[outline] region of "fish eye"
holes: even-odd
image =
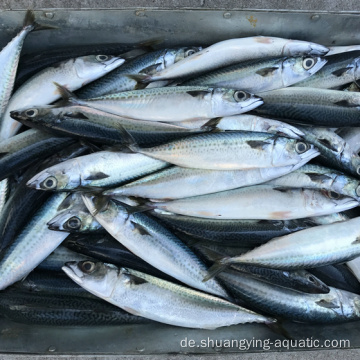
[[[357,196],[360,196],[360,185],[356,188],[355,192]]]
[[[316,62],[314,58],[312,58],[308,57],[310,58],[305,58],[303,61],[303,68],[306,70],[310,69],[314,66]]]
[[[97,61],[102,62],[103,62],[109,59],[109,56],[105,55],[97,55],[96,58]]]
[[[309,148],[308,144],[307,144],[303,142],[297,142],[295,148],[296,152],[299,154],[301,154],[307,151]]]
[[[38,110],[36,109],[29,109],[25,111],[25,115],[29,117],[36,117],[34,116],[38,115]]]
[[[235,101],[240,102],[246,100],[248,96],[246,92],[242,91],[237,91],[234,93],[234,97]]]
[[[308,280],[313,283],[315,283],[315,279],[311,274],[309,277],[308,275]]]
[[[72,230],[76,230],[80,228],[81,226],[81,221],[78,217],[74,216],[73,215],[64,225],[64,227],[69,229]]]
[[[189,49],[185,51],[185,57],[191,56],[192,55],[196,53],[197,52],[193,49]]]
[[[91,274],[95,269],[95,263],[90,261],[84,261],[80,266],[81,270],[86,273],[89,274]]]
[[[329,196],[331,199],[335,199],[336,200],[340,199],[341,195],[340,194],[333,191],[329,191]]]
[[[360,166],[358,166],[356,170],[357,174],[360,175]]]
[[[57,185],[57,179],[55,177],[51,176],[44,180],[41,187],[42,187],[49,190],[51,189],[55,189]]]

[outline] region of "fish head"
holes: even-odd
[[[360,177],[360,157],[357,155],[355,154],[351,157],[350,162],[350,166],[353,173],[358,177]]]
[[[295,84],[295,83],[305,79],[320,70],[327,62],[327,60],[321,57],[314,57],[309,56],[305,57],[292,57],[284,59],[282,65],[282,80],[285,87]]]
[[[346,176],[341,174],[337,174],[333,181],[331,186],[332,190],[341,194],[346,194],[352,197],[358,201],[360,201],[360,181],[351,177]]]
[[[298,270],[296,271],[288,272],[284,272],[284,274],[287,273],[288,277],[292,279],[296,285],[296,289],[307,293],[320,294],[330,293],[330,288],[323,282],[315,276],[307,271],[303,270]]]
[[[171,65],[192,55],[202,50],[202,47],[198,47],[193,46],[189,47],[182,47],[177,49],[171,50],[171,56],[169,50],[168,54],[169,52],[169,61],[168,62],[165,56],[165,67],[167,67]]]
[[[114,265],[100,262],[86,261],[73,261],[65,263],[62,270],[75,282],[98,297],[105,298],[110,297],[118,280],[119,269]]]
[[[212,94],[212,110],[214,115],[219,117],[228,116],[234,115],[250,111],[263,104],[262,98],[256,95],[247,92],[242,90],[229,89],[219,88],[214,88]]]
[[[285,166],[292,162],[296,164],[300,163],[303,164],[309,161],[320,154],[316,148],[311,144],[306,143],[302,140],[291,139],[283,137],[277,137],[275,140],[273,152],[273,157],[272,161],[274,166]]]
[[[40,107],[35,107],[16,110],[10,112],[10,117],[26,125],[31,127],[35,124],[41,124],[56,121],[57,117],[56,113],[52,111],[56,106],[44,106]]]
[[[317,201],[320,206],[323,205],[325,209],[327,203],[329,206],[329,204],[334,208],[333,212],[339,212],[347,210],[355,207],[359,205],[357,200],[349,196],[344,195],[334,191],[324,189],[320,191],[315,194],[319,195]]]
[[[329,48],[326,47],[319,44],[314,43],[305,41],[295,40],[291,40],[287,41],[283,48],[282,53],[283,56],[295,56],[293,57],[307,55],[322,56],[326,55],[329,51]]]
[[[121,65],[126,61],[120,57],[109,55],[90,55],[76,58],[73,66],[75,70],[77,77],[82,80],[82,86],[102,76],[115,69]]]
[[[48,168],[40,172],[30,179],[26,184],[28,187],[40,190],[53,191],[57,191],[73,189],[78,188],[81,184],[81,175],[77,168],[76,164],[72,160],[68,160],[61,163]]]

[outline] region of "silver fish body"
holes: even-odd
[[[192,287],[226,298],[228,297],[227,293],[215,279],[209,284],[202,283],[202,280],[206,273],[207,269],[200,259],[172,233],[154,220],[142,213],[136,213],[130,214],[127,208],[110,200],[102,210],[97,205],[98,200],[88,195],[83,195],[83,199],[90,212],[103,227],[117,240],[134,254],[163,272]]]
[[[319,57],[306,57],[292,58],[282,57],[284,58],[267,59],[263,59],[255,61],[242,62],[238,64],[223,68],[214,71],[184,82],[182,85],[191,86],[198,86],[203,85],[227,88],[240,88],[246,91],[257,94],[261,92],[282,88],[292,85],[309,77],[321,69],[328,61]]]
[[[183,215],[213,219],[286,220],[325,215],[340,211],[343,211],[358,206],[358,202],[352,198],[336,194],[336,198],[333,198],[331,193],[308,189],[285,188],[268,185],[254,185],[254,186],[225,191],[218,193],[186,198],[165,202],[153,202],[149,204],[152,208]]]
[[[148,78],[147,81],[154,81],[195,76],[201,73],[207,72],[215,69],[244,61],[266,57],[287,56],[296,56],[311,55],[320,56],[324,55],[328,52],[328,48],[320,45],[308,42],[271,37],[255,36],[257,37],[251,37],[221,41],[202,50],[201,51],[186,58]]]
[[[242,132],[216,132],[196,135],[181,139],[161,145],[148,148],[140,148],[137,146],[131,146],[132,150],[154,158],[160,159],[182,167],[213,170],[243,170],[248,169],[278,167],[291,165],[295,165],[306,159],[308,161],[319,154],[317,150],[312,146],[300,141],[295,140],[264,133]]]
[[[27,185],[33,188],[44,190],[74,190],[78,188],[86,188],[107,187],[117,185],[122,183],[151,173],[166,167],[168,164],[164,161],[153,159],[141,154],[134,154],[109,151],[102,151],[91,154],[82,156],[68,160],[44,170],[28,181]]]
[[[119,269],[113,265],[87,262],[83,263],[76,263],[72,262],[67,264],[62,268],[68,276],[81,286],[97,296],[129,312],[160,322],[182,327],[212,329],[235,324],[251,322],[271,323],[276,320],[258,314],[224,300],[178,285],[154,277],[134,270],[123,268]],[[91,267],[90,271],[86,268]]]

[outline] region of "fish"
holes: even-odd
[[[348,261],[360,256],[359,226],[360,217],[344,221],[326,225],[321,225],[276,238],[246,253],[236,257],[229,258],[224,258],[215,263],[208,273],[204,280],[205,281],[223,270],[227,266],[238,263],[271,268],[282,270],[305,269],[323,266]]]
[[[133,253],[148,263],[161,271],[190,286],[195,288],[224,298],[228,298],[227,291],[214,279],[210,284],[205,284],[201,281],[207,271],[206,265],[186,246],[174,235],[168,230],[147,215],[141,212],[137,212],[131,213],[131,207],[109,200],[103,205],[101,199],[88,194],[89,195],[82,195],[84,202],[90,212],[105,229],[112,236]]]
[[[120,126],[127,130],[136,140],[139,144],[151,146],[185,137],[194,134],[205,132],[210,130],[210,128],[198,129],[191,130],[171,124],[159,122],[153,122],[129,119],[84,106],[62,106],[58,105],[43,107],[35,107],[23,110],[15,110],[11,112],[11,117],[25,125],[40,130],[45,130],[57,136],[67,136],[109,145],[117,145],[121,146],[123,142],[123,138],[122,133],[118,130]]]
[[[202,73],[249,60],[254,60],[264,58],[282,56],[289,56],[293,57],[306,55],[321,56],[325,55],[329,49],[321,45],[309,42],[272,37],[255,36],[251,37],[225,40],[212,45],[202,50],[153,75],[146,77],[143,81],[150,82],[155,81],[197,76]]]
[[[360,52],[348,52],[326,57],[327,61],[326,65],[313,75],[295,84],[296,87],[305,87],[329,89],[335,89],[349,83],[360,79],[360,71],[359,67],[360,63]]]
[[[28,181],[27,186],[36,189],[51,191],[63,191],[81,189],[100,189],[120,184],[140,177],[166,167],[169,164],[160,160],[153,159],[141,154],[122,153],[115,151],[100,151],[92,154],[82,156],[71,159],[50,167],[40,172]]]
[[[326,59],[319,57],[278,57],[276,58],[268,58],[243,62],[216,70],[194,78],[181,83],[181,86],[209,86],[227,88],[240,88],[245,91],[258,94],[262,92],[290,86],[310,77],[316,73],[327,63]]]
[[[124,63],[124,59],[115,56],[105,55],[89,55],[89,56],[74,58],[57,64],[43,70],[32,77],[23,84],[12,96],[6,108],[2,121],[0,136],[1,139],[6,139],[16,134],[21,126],[21,123],[14,121],[10,114],[11,112],[20,108],[30,108],[34,106],[48,105],[59,99],[60,95],[54,82],[64,85],[68,90],[73,91],[117,68]]]
[[[147,205],[152,208],[182,215],[212,219],[220,219],[229,220],[233,219],[252,220],[287,220],[326,215],[336,212],[347,210],[355,207],[359,205],[358,201],[350,197],[327,191],[298,188],[280,187],[268,185],[255,185],[253,186],[230,190],[212,194],[203,195],[163,202],[148,202]]]
[[[193,46],[195,47],[184,47],[171,49],[164,49],[153,51],[147,54],[141,55],[130,61],[120,68],[103,77],[95,82],[84,87],[77,92],[77,96],[83,99],[87,99],[91,98],[124,91],[136,90],[137,86],[137,81],[128,76],[129,74],[148,73],[152,74],[166,68],[176,62],[201,50],[203,48]]]
[[[72,233],[82,232],[80,233],[97,232],[106,232],[103,228],[94,218],[89,212],[84,204],[80,194],[76,193],[71,193],[58,208],[58,212],[55,217],[50,220],[47,224],[50,230],[63,231]]]
[[[181,167],[212,170],[242,170],[258,168],[285,167],[283,166],[295,165],[301,162],[308,161],[320,154],[315,147],[304,142],[277,136],[272,134],[251,132],[240,132],[236,131],[207,133],[191,136],[157,146],[146,148],[139,147],[135,140],[124,130],[124,141],[129,149],[134,152],[165,161]]]
[[[247,274],[241,274],[241,277],[238,272],[229,270],[219,275],[222,279],[240,299],[252,304],[253,307],[274,317],[279,317],[298,322],[325,324],[331,324],[342,323],[359,319],[360,295],[330,287],[330,292],[326,294],[308,294],[290,289],[283,288],[270,283],[266,282]]]
[[[298,163],[282,167],[262,168],[258,168],[243,170],[212,170],[185,168],[174,166],[146,176],[122,186],[102,192],[106,196],[130,196],[167,201],[168,200],[190,197],[219,192],[268,182],[269,180],[284,176],[299,168],[309,160],[304,159]],[[356,195],[355,190],[352,194]]]
[[[288,174],[272,180],[266,183],[273,186],[315,189],[321,189],[334,192],[333,196],[336,197],[336,194],[348,196],[360,201],[360,181],[343,173],[321,166],[312,164],[305,164],[304,166]]]
[[[153,88],[130,91],[126,91],[85,100],[78,98],[64,87],[57,85],[59,91],[63,100],[67,103],[75,105],[81,105],[90,107],[113,114],[138,120],[170,122],[197,119],[209,119],[221,116],[228,116],[243,113],[254,109],[263,103],[262,98],[238,89],[232,89],[214,88],[202,86],[170,86],[162,88]],[[180,102],[182,106],[182,111],[179,111],[177,106]]]
[[[2,123],[2,119],[5,113],[5,110],[9,101],[13,88],[21,51],[25,39],[30,32],[35,31],[49,29],[53,29],[53,27],[36,23],[33,11],[29,10],[26,13],[22,30],[0,51],[0,76],[1,80],[0,95],[0,133],[2,133],[3,124]]]
[[[214,329],[219,327],[242,323],[255,322],[271,324],[277,320],[256,313],[211,295],[168,282],[140,272],[126,268],[119,268],[109,264],[86,262],[69,262],[62,268],[65,273],[78,284],[92,293],[134,315],[142,316],[152,320],[177,326],[192,328]]]
[[[252,109],[256,114],[269,117],[274,117],[280,120],[284,119],[293,123],[307,124],[313,126],[337,127],[354,126],[359,126],[360,94],[355,92],[347,92],[335,90],[300,87],[289,87],[261,93],[264,104],[257,109]]]
[[[2,275],[0,281],[0,290],[4,290],[9,286],[23,278],[42,262],[51,252],[55,250],[68,235],[66,232],[56,232],[48,229],[46,223],[55,213],[56,209],[68,194],[65,193],[56,193],[51,196],[39,209],[11,244],[1,253],[0,260],[0,270]]]
[[[248,246],[253,247],[265,243],[273,238],[314,226],[315,224],[307,219],[287,220],[283,221],[279,220],[229,220],[202,218],[181,215],[155,210],[148,212],[163,224],[174,231],[186,234],[194,238],[211,242],[218,243],[225,246]]]
[[[0,301],[0,314],[9,319],[17,323],[33,325],[60,326],[100,326],[149,323],[148,319],[132,315],[118,308],[99,299],[60,295],[42,294],[29,294],[17,291],[10,291],[6,292],[1,292]]]

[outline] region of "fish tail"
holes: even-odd
[[[31,31],[36,31],[52,29],[56,29],[58,28],[50,25],[40,24],[35,21],[35,15],[33,11],[34,10],[27,10],[26,14],[24,19],[23,26],[24,29],[28,29]]]
[[[230,257],[226,257],[219,260],[215,261],[215,263],[209,268],[206,276],[204,277],[203,282],[205,282],[211,279],[221,272],[225,270],[225,268],[231,263],[231,259]]]
[[[79,98],[77,98],[75,94],[70,91],[65,87],[61,85],[56,82],[53,82],[55,86],[56,86],[59,93],[63,100],[61,106],[63,106],[66,104],[75,104],[79,105],[83,103],[82,102]]]
[[[273,332],[284,337],[289,340],[293,340],[293,337],[291,337],[287,330],[284,327],[281,321],[278,321],[269,319],[269,321],[264,323],[266,324],[265,325]]]

